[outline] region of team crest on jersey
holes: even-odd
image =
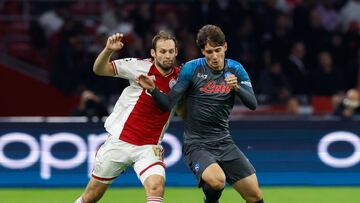
[[[169,81],[169,87],[171,88],[176,84],[177,80],[173,78]]]
[[[194,165],[194,169],[196,173],[198,173],[200,169],[200,165],[201,164],[197,163]]]

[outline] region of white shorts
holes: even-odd
[[[162,145],[147,145],[139,146],[128,143],[118,139],[118,138],[113,136],[109,136],[106,141],[99,149],[96,155],[95,160],[94,168],[92,173],[92,177],[101,182],[106,184],[110,184],[116,178],[128,167],[132,165],[138,177],[143,184],[147,177],[157,174],[163,176],[165,180],[165,165],[163,161],[164,155],[164,151]]]

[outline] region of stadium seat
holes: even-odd
[[[332,97],[330,96],[312,96],[311,99],[311,105],[313,110],[313,114],[325,114],[333,112],[333,108]]]

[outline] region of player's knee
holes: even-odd
[[[225,186],[225,177],[215,177],[213,178],[209,181],[207,183],[212,189],[217,190],[222,190]]]
[[[103,194],[104,193],[96,192],[92,192],[90,193],[86,193],[82,195],[82,199],[83,203],[95,203],[100,200]]]
[[[148,194],[146,195],[155,196],[161,196],[163,193],[164,189],[164,185],[162,181],[154,181],[148,184],[147,192]]]
[[[100,198],[95,197],[97,196],[91,195],[83,195],[82,198],[83,203],[96,203]]]
[[[255,203],[263,199],[262,194],[259,190],[255,191],[254,191],[245,195],[244,198],[247,201],[245,202]]]

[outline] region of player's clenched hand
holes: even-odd
[[[155,84],[153,80],[148,76],[143,74],[139,75],[136,79],[136,82],[143,88],[151,91],[155,89]]]
[[[125,45],[121,42],[123,35],[124,34],[117,33],[112,35],[107,39],[106,48],[108,50],[113,51],[117,51],[121,49]]]
[[[237,78],[234,74],[230,74],[229,76],[225,78],[225,80],[228,86],[229,86],[236,89],[237,87],[238,89],[238,82]]]

